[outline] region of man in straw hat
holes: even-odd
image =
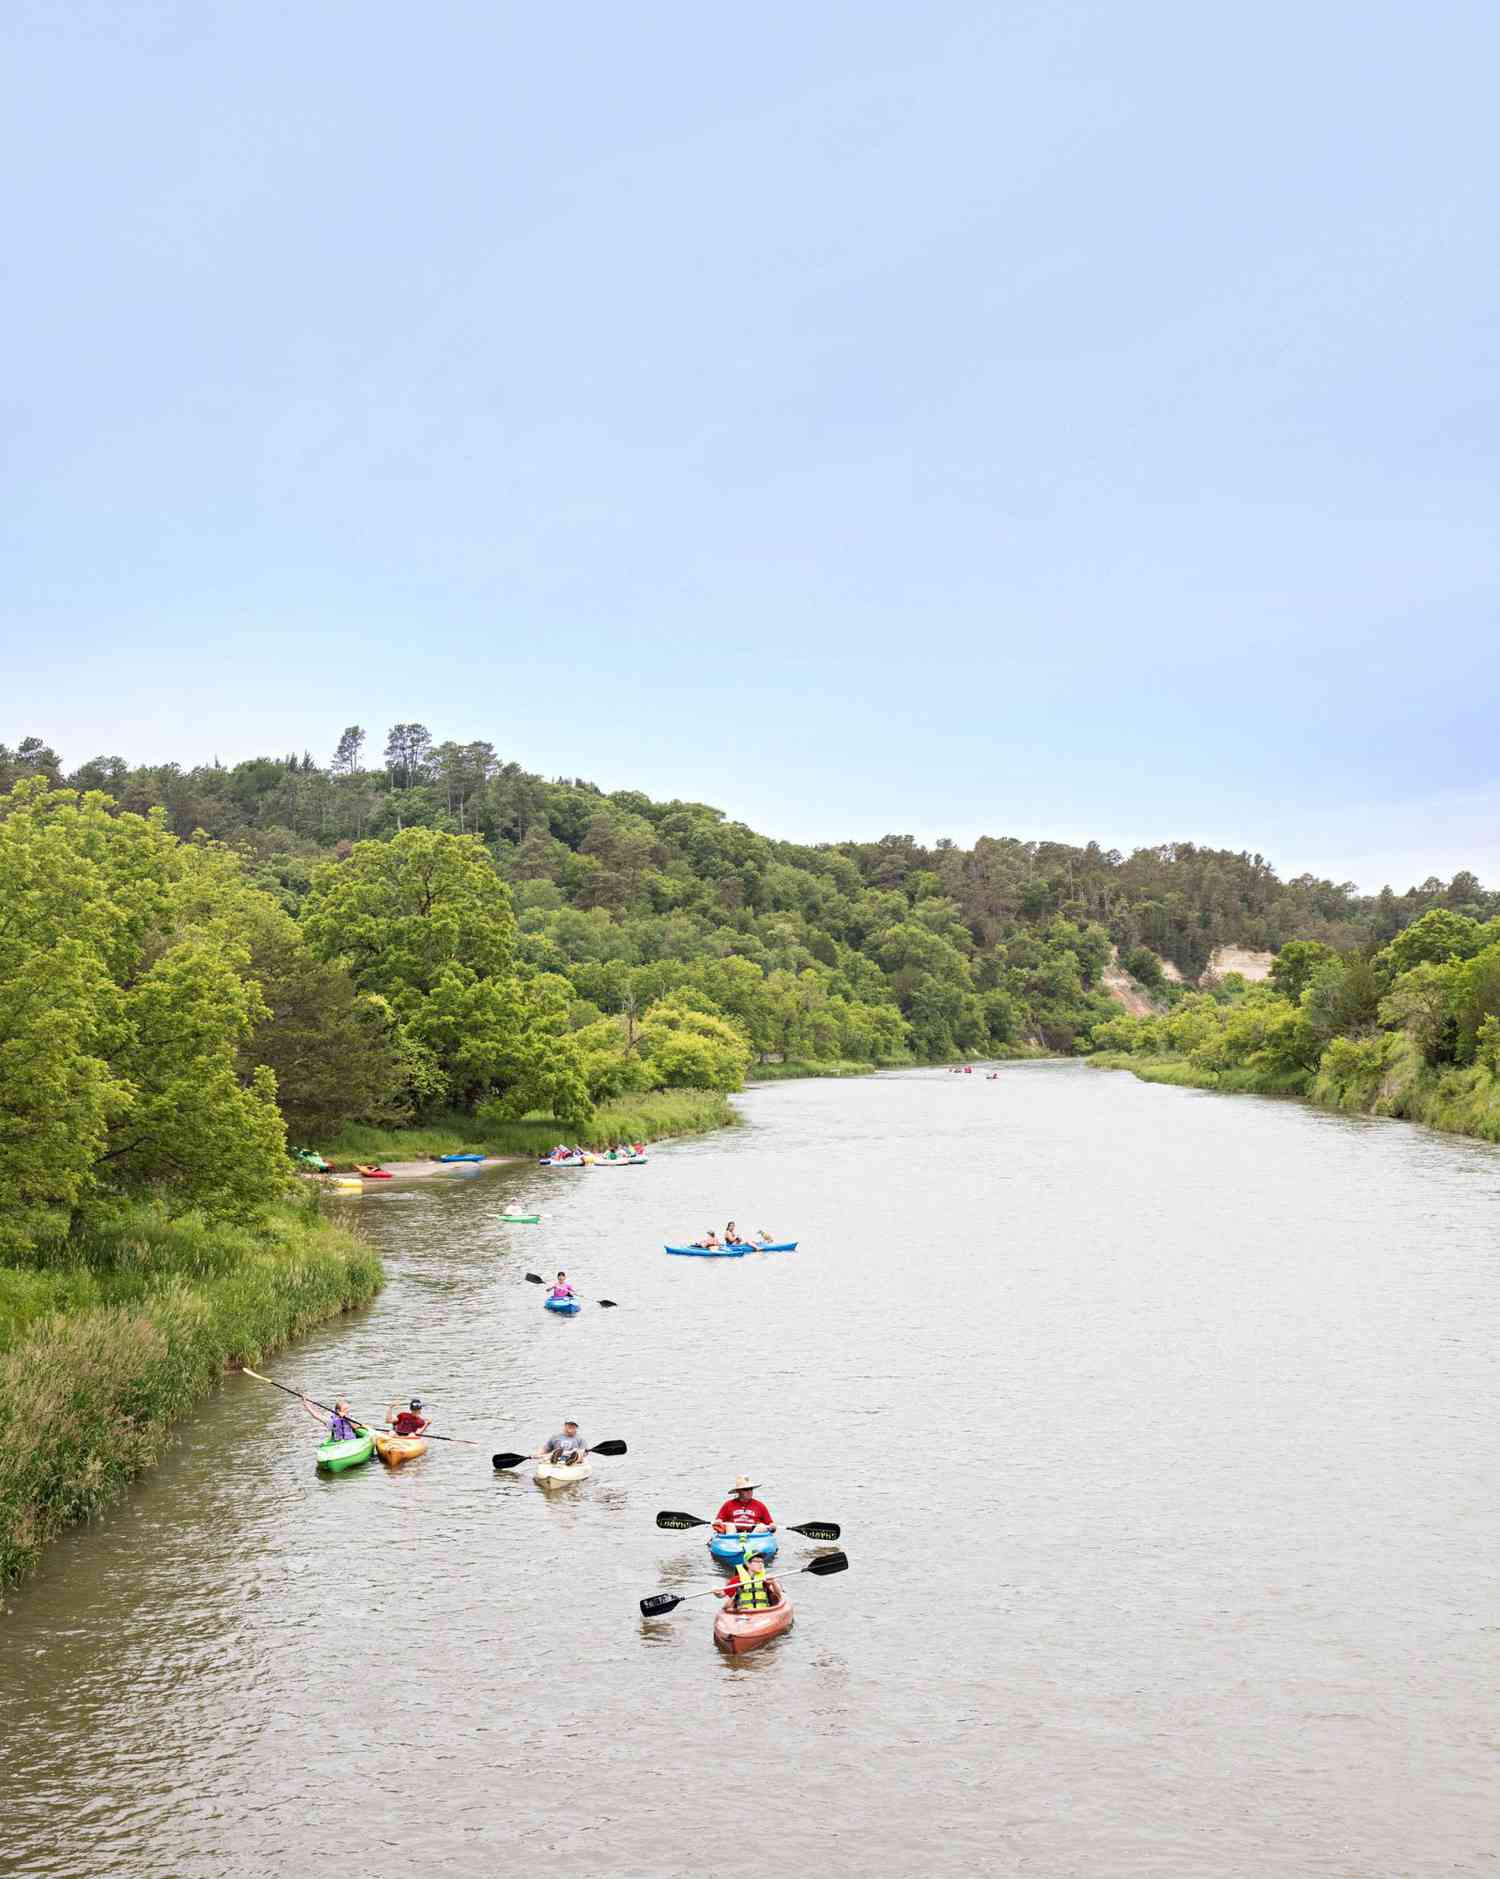
[[[769,1510],[763,1502],[755,1497],[758,1484],[742,1473],[736,1479],[733,1492],[718,1511],[714,1523],[714,1530],[721,1533],[733,1530],[742,1532],[758,1528],[774,1532],[775,1524]]]

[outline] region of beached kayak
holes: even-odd
[[[538,1224],[541,1217],[539,1213],[529,1213],[531,1214],[503,1212],[497,1217],[501,1222],[516,1224]]]
[[[420,1437],[401,1436],[394,1433],[380,1433],[375,1436],[375,1448],[382,1461],[395,1468],[426,1453],[428,1446],[427,1441]]]
[[[534,1472],[534,1479],[543,1486],[565,1485],[588,1478],[592,1471],[591,1458],[586,1454],[581,1461],[572,1464],[554,1463],[544,1460],[537,1461]]]
[[[342,1472],[368,1462],[376,1449],[373,1431],[366,1429],[351,1438],[339,1441],[327,1440],[317,1448],[316,1455],[318,1468],[333,1473]]]
[[[480,1153],[465,1152],[461,1153],[446,1154],[437,1158],[440,1162],[447,1163],[470,1162],[482,1162],[486,1157]]]
[[[718,1562],[731,1566],[739,1564],[749,1557],[761,1556],[768,1561],[773,1558],[779,1549],[779,1538],[774,1532],[756,1530],[747,1534],[729,1533],[711,1535],[708,1544],[711,1555]]]
[[[699,1246],[665,1245],[664,1250],[669,1254],[681,1256],[708,1257],[742,1257],[751,1252],[789,1252],[797,1250],[798,1242],[762,1244],[742,1243],[737,1245],[708,1248]]]
[[[555,1298],[549,1295],[544,1301],[545,1308],[550,1311],[566,1315],[576,1314],[581,1308],[580,1301],[575,1298]]]
[[[390,1172],[378,1166],[356,1164],[355,1172],[365,1179],[390,1179],[394,1178]]]
[[[715,1644],[730,1654],[744,1654],[759,1648],[789,1630],[793,1623],[793,1608],[783,1590],[780,1603],[762,1611],[739,1613],[726,1609],[716,1615],[713,1629]]]

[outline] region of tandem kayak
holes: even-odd
[[[581,1308],[580,1301],[576,1298],[556,1298],[549,1296],[544,1301],[544,1308],[550,1311],[566,1315],[576,1314]]]
[[[665,1245],[664,1250],[669,1254],[681,1256],[708,1257],[742,1257],[751,1252],[789,1252],[797,1250],[798,1242],[766,1243],[746,1243],[709,1249],[699,1246]]]
[[[446,1154],[437,1158],[440,1162],[447,1163],[469,1162],[476,1163],[485,1161],[485,1156],[481,1153],[473,1153],[460,1153]]]
[[[392,1433],[382,1433],[375,1436],[375,1448],[381,1460],[394,1469],[409,1460],[417,1458],[427,1451],[428,1443],[424,1438],[402,1436]]]
[[[372,1430],[366,1429],[352,1438],[338,1441],[327,1440],[317,1448],[316,1455],[318,1468],[331,1473],[342,1472],[368,1462],[375,1451],[375,1438]]]
[[[585,1156],[580,1155],[546,1156],[539,1158],[539,1165],[543,1167],[555,1168],[568,1167],[581,1167],[586,1165]]]
[[[592,1472],[591,1459],[586,1455],[577,1463],[555,1463],[541,1459],[535,1464],[534,1481],[544,1486],[566,1485],[587,1478]]]
[[[792,1628],[794,1614],[791,1603],[776,1581],[768,1581],[782,1591],[779,1604],[760,1611],[740,1613],[725,1609],[716,1614],[713,1627],[714,1641],[719,1648],[731,1654],[744,1654],[759,1648]]]
[[[779,1538],[773,1531],[755,1530],[745,1534],[737,1533],[713,1534],[707,1542],[711,1556],[720,1563],[731,1566],[741,1564],[748,1558],[758,1556],[770,1561],[779,1550]]]

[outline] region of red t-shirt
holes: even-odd
[[[773,1525],[772,1516],[763,1502],[749,1495],[742,1496],[736,1495],[725,1502],[718,1511],[716,1520],[737,1526],[754,1525],[769,1527]]]
[[[402,1411],[395,1417],[393,1426],[396,1433],[402,1436],[412,1436],[419,1433],[428,1426],[426,1418],[409,1411]]]

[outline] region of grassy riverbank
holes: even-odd
[[[1145,1081],[1231,1093],[1302,1096],[1319,1106],[1353,1113],[1410,1120],[1446,1132],[1500,1143],[1500,1078],[1483,1065],[1440,1069],[1425,1065],[1409,1039],[1396,1033],[1361,1039],[1337,1040],[1323,1055],[1317,1071],[1275,1071],[1237,1066],[1212,1071],[1178,1055],[1140,1055],[1119,1051],[1098,1052],[1087,1060],[1093,1068],[1128,1070]]]
[[[67,1264],[0,1268],[0,1587],[33,1568],[43,1546],[69,1524],[96,1515],[163,1452],[172,1424],[204,1397],[232,1359],[250,1362],[375,1294],[383,1276],[375,1252],[354,1234],[321,1218],[312,1199],[274,1211],[264,1230],[208,1224],[194,1216],[171,1219],[143,1205],[70,1247]]]
[[[456,1113],[410,1129],[349,1124],[318,1147],[334,1163],[407,1159],[466,1152],[525,1155],[542,1153],[561,1140],[601,1149],[625,1140],[659,1141],[670,1137],[702,1134],[738,1123],[738,1119],[726,1096],[718,1091],[670,1090],[601,1103],[587,1128],[565,1125],[550,1116],[533,1115],[509,1121]]]

